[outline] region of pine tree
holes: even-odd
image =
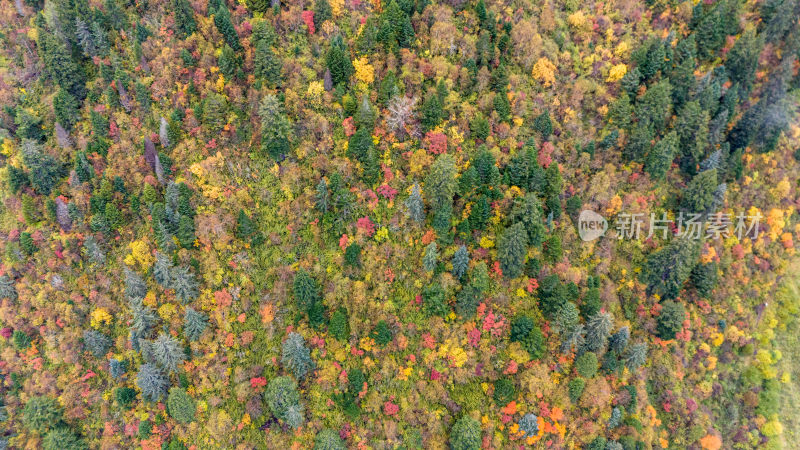
[[[503,88],[496,93],[494,97],[493,104],[494,109],[497,113],[499,120],[502,122],[510,123],[512,116],[512,112],[510,103],[508,99],[508,93],[506,88]]]
[[[606,347],[608,337],[613,326],[613,316],[607,312],[599,312],[588,320],[586,328],[586,346],[589,351],[598,351]]]
[[[160,252],[157,251],[155,260],[152,269],[152,273],[155,280],[158,284],[164,288],[168,288],[171,284],[172,280],[172,263],[167,256]]]
[[[679,148],[682,149],[681,162],[681,166],[683,170],[690,174],[695,174],[695,166],[699,163],[703,156],[708,143],[708,134],[709,112],[704,110],[698,101],[691,101],[686,103],[677,118],[675,128],[679,138]]]
[[[466,414],[456,421],[450,431],[449,443],[452,450],[480,450],[482,442],[481,433],[481,425],[475,420]]]
[[[187,0],[173,0],[173,6],[175,19],[175,26],[178,37],[185,38],[195,32],[196,28],[196,22],[194,18],[194,11],[189,1]]]
[[[678,149],[678,137],[676,131],[672,131],[659,141],[656,144],[647,156],[645,167],[646,171],[655,179],[663,179],[670,168],[675,155]]]
[[[184,361],[185,355],[181,346],[177,340],[170,335],[161,332],[158,337],[151,344],[151,349],[156,363],[164,370],[169,373],[177,371],[178,365]]]
[[[208,325],[208,317],[204,314],[196,311],[192,308],[186,308],[186,312],[184,318],[184,334],[189,341],[197,341]]]
[[[104,356],[112,346],[112,340],[107,336],[95,330],[84,330],[83,337],[84,343],[86,347],[95,357],[100,358]]]
[[[234,51],[238,52],[242,50],[238,35],[234,26],[231,20],[231,14],[227,7],[224,3],[220,3],[219,8],[215,10],[214,18],[214,22],[217,28],[224,38],[227,43]]]
[[[659,337],[666,340],[674,339],[676,335],[683,327],[683,323],[685,319],[685,310],[682,304],[671,300],[667,300],[661,304],[662,308],[657,320],[657,332]]]
[[[452,261],[453,268],[452,272],[454,277],[458,279],[462,279],[466,273],[469,266],[470,256],[469,258],[469,253],[466,247],[463,244],[454,254]]]
[[[347,311],[343,306],[334,311],[331,315],[330,321],[328,329],[331,335],[340,341],[345,341],[349,338],[350,334],[349,318],[348,317]]]
[[[261,123],[262,143],[261,148],[263,153],[272,157],[277,158],[289,152],[290,145],[289,140],[291,126],[281,104],[275,95],[269,94],[262,99],[259,109],[259,115],[261,119]]]
[[[456,180],[457,170],[453,156],[446,154],[440,154],[432,165],[426,178],[424,186],[425,197],[427,197],[432,209],[436,210],[452,203],[453,196],[456,191],[457,184]]]
[[[341,83],[347,83],[354,72],[354,68],[351,60],[350,53],[340,35],[337,35],[332,39],[330,47],[326,56],[326,64],[331,73],[333,83],[337,85]]]
[[[309,371],[313,370],[315,365],[310,356],[310,351],[305,345],[305,339],[298,333],[292,331],[282,345],[282,352],[281,363],[294,374],[295,377],[302,380],[306,376]]]
[[[420,112],[420,123],[423,127],[424,131],[428,131],[436,127],[444,118],[443,105],[438,95],[432,94],[429,89],[428,94],[422,104]]]
[[[542,140],[548,140],[553,132],[553,126],[551,118],[548,110],[546,110],[536,117],[533,124],[534,129],[540,133]]]
[[[137,273],[126,267],[123,270],[125,277],[125,295],[130,300],[138,299],[139,300],[144,299],[147,293],[147,287],[144,281]]]
[[[22,159],[29,170],[29,178],[34,189],[39,193],[45,195],[49,195],[58,183],[60,178],[65,174],[62,165],[54,158],[45,152],[36,141],[25,139],[22,144]]]
[[[636,343],[629,348],[628,353],[625,359],[625,365],[629,370],[634,371],[640,367],[646,362],[647,352],[647,345],[644,343]]]
[[[407,210],[407,216],[417,223],[423,222],[425,218],[424,204],[419,184],[415,183],[412,189],[411,194],[405,203]]]
[[[685,210],[691,213],[701,213],[709,212],[714,203],[714,192],[718,185],[717,180],[717,169],[712,169],[700,173],[693,177],[687,186],[681,199],[681,207]]]
[[[167,400],[167,408],[169,415],[175,419],[178,423],[187,424],[193,422],[195,418],[196,408],[196,402],[188,395],[184,389],[177,387],[173,387],[169,390],[169,394]]]
[[[188,268],[184,267],[174,267],[172,271],[172,282],[171,286],[174,290],[176,296],[181,302],[185,304],[193,300],[198,294],[198,285],[194,275],[190,273]]]
[[[267,81],[270,86],[274,87],[280,85],[281,81],[281,74],[282,64],[279,57],[274,53],[270,44],[265,40],[259,40],[256,44],[253,62],[255,75]]]
[[[675,298],[683,288],[684,283],[688,278],[697,261],[700,251],[700,242],[687,238],[681,238],[673,240],[663,248],[655,252],[649,256],[645,265],[644,278],[648,285],[647,290],[649,294],[657,294],[663,299]]]
[[[0,278],[0,299],[18,300],[18,295],[14,281],[7,275],[2,275]]]
[[[285,376],[279,376],[270,381],[264,394],[265,399],[272,413],[276,418],[285,422],[294,428],[298,428],[303,423],[303,408],[300,402],[300,396],[297,388],[297,384],[291,377]]]
[[[142,393],[142,398],[148,401],[155,402],[159,401],[167,394],[167,390],[169,386],[169,380],[157,366],[153,364],[145,363],[140,366],[136,382]]]
[[[498,241],[498,257],[503,275],[508,278],[516,278],[521,274],[527,251],[528,239],[527,232],[522,223],[516,223],[507,229]]]
[[[432,242],[426,246],[423,258],[423,267],[426,271],[431,272],[435,269],[438,262],[438,250],[436,242]]]
[[[62,409],[53,397],[45,396],[38,396],[29,398],[22,410],[22,424],[29,430],[43,434],[49,430],[61,424],[63,419],[63,414]]]
[[[329,428],[324,428],[316,436],[314,442],[314,450],[347,450],[347,447],[344,441],[340,437],[338,432]]]
[[[39,37],[37,43],[39,50],[39,54],[45,66],[45,73],[61,87],[67,91],[80,102],[86,97],[85,79],[84,74],[72,58],[70,53],[62,40],[53,34],[40,29],[38,35]]]

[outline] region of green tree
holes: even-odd
[[[140,366],[136,381],[137,385],[141,390],[143,399],[153,402],[157,402],[167,394],[167,390],[169,386],[169,380],[164,374],[155,364],[145,363]]]
[[[550,110],[546,110],[534,119],[533,126],[534,130],[540,133],[543,140],[548,140],[550,136],[553,132],[553,126],[549,111]]]
[[[283,107],[275,95],[269,94],[262,99],[259,109],[259,115],[261,119],[261,130],[262,138],[261,149],[263,154],[276,158],[289,152],[290,144],[289,139],[290,135],[291,125],[283,109]]]
[[[470,256],[469,258],[469,253],[466,247],[463,245],[458,248],[454,254],[452,261],[453,268],[452,272],[454,277],[458,279],[463,278],[466,273],[469,266]]]
[[[62,409],[53,397],[43,396],[36,397],[31,397],[26,403],[22,411],[22,422],[25,427],[32,431],[42,434],[62,423],[63,415]]]
[[[712,169],[700,173],[694,177],[688,184],[681,199],[681,207],[687,211],[693,213],[704,213],[710,211],[714,203],[714,193],[717,187],[717,169]]]
[[[693,240],[688,238],[680,238],[673,240],[663,248],[653,253],[649,256],[645,265],[644,279],[648,286],[648,293],[657,294],[663,299],[675,298],[682,289],[696,263],[700,253],[700,241]]]
[[[330,47],[326,55],[326,65],[330,71],[333,83],[336,84],[347,83],[354,72],[354,67],[353,67],[349,51],[341,36],[337,35],[332,39]]]
[[[523,267],[527,251],[528,239],[527,231],[522,223],[517,223],[507,228],[499,240],[498,245],[498,258],[500,262],[500,267],[505,277],[510,278],[517,278],[522,272]]]
[[[238,52],[242,50],[242,47],[236,30],[231,20],[231,14],[224,2],[220,2],[219,8],[215,10],[214,19],[215,26],[222,35],[227,43],[234,51]]]
[[[329,428],[324,428],[315,436],[314,445],[314,450],[347,450],[347,446],[336,431]],[[318,0],[317,4],[321,3]]]
[[[384,346],[393,340],[393,333],[389,326],[385,320],[380,320],[377,324],[373,330],[371,336],[379,346]]]
[[[204,314],[196,311],[192,308],[186,308],[186,312],[184,318],[184,334],[189,341],[194,341],[198,340],[208,324],[208,317]]]
[[[298,428],[304,422],[303,412],[303,408],[300,402],[300,396],[298,391],[297,384],[291,377],[285,376],[279,376],[270,381],[264,394],[265,399],[272,413],[276,418],[285,422],[293,428]]]
[[[664,179],[665,175],[672,165],[672,162],[677,151],[679,143],[676,131],[672,131],[659,141],[656,144],[647,156],[646,160],[645,169],[654,179]]]
[[[279,86],[281,82],[281,74],[282,64],[280,58],[273,52],[271,44],[265,40],[258,40],[255,45],[255,51],[253,59],[254,71],[255,75],[266,80],[271,87]]]
[[[56,122],[62,125],[66,131],[72,130],[73,126],[80,120],[79,113],[80,104],[70,92],[60,87],[59,90],[53,100],[53,105],[55,114]]]
[[[282,352],[281,363],[294,374],[297,379],[303,379],[309,371],[313,370],[315,365],[310,355],[310,351],[305,345],[305,339],[298,333],[292,331],[282,345]]]
[[[167,409],[170,416],[180,423],[187,424],[193,422],[195,419],[196,407],[196,402],[188,395],[184,389],[177,387],[172,387],[169,391],[167,402]]]
[[[657,320],[657,334],[662,339],[674,339],[677,332],[682,330],[685,317],[685,310],[682,304],[671,300],[667,300],[661,304],[662,308]]]
[[[480,450],[482,441],[481,434],[481,427],[479,422],[469,416],[465,415],[458,419],[454,424],[450,431],[449,443],[452,450]]]
[[[576,372],[582,377],[588,379],[592,378],[596,375],[598,367],[598,362],[596,354],[588,351],[576,358],[575,363]]]
[[[439,258],[438,250],[436,242],[432,242],[426,246],[425,252],[423,258],[423,267],[426,271],[430,272],[434,271],[438,262],[438,256]]]
[[[40,145],[31,140],[25,140],[22,144],[22,157],[23,161],[29,170],[29,178],[34,189],[38,192],[44,195],[49,195],[57,184],[60,178],[64,175],[63,167],[58,161],[43,150]]]
[[[419,184],[415,183],[412,189],[411,194],[405,203],[407,210],[407,214],[409,218],[418,223],[424,222],[425,218],[424,204]]]
[[[42,441],[42,446],[43,450],[87,450],[89,447],[84,440],[67,427],[59,427],[48,432],[44,437]]]
[[[196,22],[194,18],[194,11],[189,1],[187,0],[173,0],[173,5],[175,20],[175,27],[178,37],[185,38],[194,33],[196,29]]]
[[[436,210],[452,204],[453,195],[455,194],[457,186],[456,178],[457,170],[454,157],[448,154],[440,154],[431,166],[428,174],[425,180],[424,189],[425,196],[428,200],[433,210]]]
[[[341,341],[345,341],[349,338],[350,334],[349,318],[346,310],[344,307],[340,307],[333,312],[331,316],[328,329],[332,336]]]

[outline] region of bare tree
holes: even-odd
[[[406,134],[406,125],[410,124],[414,117],[414,109],[417,102],[417,97],[411,98],[399,95],[392,98],[389,103],[388,108],[389,116],[385,119],[388,126],[398,137],[403,138]]]

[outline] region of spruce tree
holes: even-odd
[[[452,261],[453,268],[452,272],[454,277],[457,279],[463,278],[466,273],[469,266],[470,256],[469,258],[469,253],[466,247],[463,245],[458,248],[454,254]]]
[[[34,141],[25,139],[22,144],[22,159],[29,170],[29,178],[34,189],[39,193],[45,195],[49,195],[56,186],[64,173],[63,167],[55,158],[46,153],[42,147]]]
[[[167,409],[170,416],[180,423],[185,424],[193,422],[195,418],[196,408],[196,402],[188,395],[184,389],[177,387],[173,387],[169,390],[169,394],[167,400]]]
[[[145,363],[140,366],[136,381],[137,385],[141,391],[143,399],[153,402],[160,401],[167,393],[169,385],[169,380],[159,368],[153,364]]]
[[[192,308],[187,308],[184,318],[184,334],[189,341],[197,341],[208,325],[208,319],[206,315],[196,311]]]
[[[456,421],[450,431],[449,443],[452,450],[480,450],[482,442],[481,433],[481,427],[479,422],[467,415],[465,415]]]
[[[411,194],[405,203],[407,210],[407,216],[417,223],[420,223],[424,221],[425,217],[424,205],[419,184],[415,183],[412,189]]]
[[[455,194],[457,185],[456,181],[457,169],[455,165],[455,159],[450,154],[441,154],[433,163],[425,180],[424,188],[425,196],[430,203],[432,209],[436,210],[452,203],[453,195]]]
[[[426,246],[423,258],[423,267],[426,271],[430,272],[434,271],[438,262],[438,250],[437,246],[435,242],[432,242]]]
[[[2,275],[0,278],[0,299],[4,299],[15,300],[18,298],[18,295],[14,281],[7,275]]]
[[[649,256],[645,265],[644,279],[648,286],[647,290],[649,294],[657,294],[663,299],[669,299],[674,298],[679,294],[696,263],[700,253],[700,242],[689,238],[680,238],[673,240],[664,247]]]
[[[349,338],[350,334],[349,318],[348,317],[347,311],[344,307],[340,307],[333,312],[331,316],[328,329],[332,336],[333,336],[340,341],[345,341]]]
[[[196,28],[196,22],[194,18],[194,11],[189,1],[187,0],[173,0],[173,5],[175,21],[175,26],[177,34],[180,38],[185,38],[195,32]]]
[[[272,157],[277,158],[284,154],[288,153],[290,147],[289,138],[291,126],[282,106],[278,99],[275,95],[269,94],[262,99],[259,109],[259,115],[261,119],[261,123],[262,143],[261,148],[263,153]]]
[[[198,294],[198,285],[194,275],[190,273],[188,268],[184,267],[175,267],[172,271],[172,282],[171,287],[174,289],[176,297],[184,304],[185,304],[193,300]]]
[[[303,421],[303,408],[300,402],[300,396],[298,391],[297,384],[291,377],[285,376],[279,376],[270,381],[264,394],[265,399],[274,417],[285,422],[294,428],[300,427]]]
[[[347,450],[347,446],[340,436],[338,432],[329,428],[324,428],[315,436],[314,443],[314,450]]]
[[[316,366],[310,356],[310,351],[305,345],[305,339],[298,333],[291,331],[282,345],[282,353],[281,362],[286,368],[290,370],[297,379],[302,379]]]
[[[223,36],[228,45],[235,51],[238,52],[242,50],[242,47],[236,30],[231,20],[231,14],[224,2],[221,2],[218,8],[214,12],[214,22],[216,27]]]
[[[539,132],[543,140],[548,140],[550,136],[553,132],[553,126],[549,111],[550,110],[545,110],[544,112],[537,116],[534,120],[533,126],[535,130]]]
[[[278,56],[273,52],[271,44],[265,40],[260,40],[256,42],[253,62],[254,66],[254,71],[257,77],[263,78],[271,87],[279,86],[281,81],[281,72],[282,64]]]
[[[333,83],[337,85],[341,83],[347,83],[354,72],[354,67],[353,67],[349,51],[341,36],[337,35],[332,39],[330,47],[326,56],[326,64],[331,73]]]
[[[79,120],[79,112],[80,104],[70,92],[60,87],[59,90],[53,100],[53,105],[55,114],[56,122],[62,125],[66,131],[70,131]]]
[[[522,223],[517,223],[507,228],[499,240],[498,245],[498,257],[503,275],[508,278],[516,278],[521,274],[527,251],[528,239],[527,232]]]
[[[112,340],[104,334],[94,330],[85,330],[83,334],[83,339],[86,347],[95,357],[100,358],[106,354],[113,344]]]
[[[685,210],[691,213],[701,213],[709,212],[714,203],[714,192],[718,185],[717,178],[717,169],[712,169],[700,173],[692,178],[684,191],[681,201],[681,207]]]
[[[629,370],[634,371],[640,367],[646,362],[647,350],[647,345],[644,343],[637,343],[632,345],[629,349],[627,354],[625,358],[625,365]]]
[[[161,332],[158,337],[151,343],[150,349],[157,364],[165,371],[169,373],[177,371],[178,365],[184,361],[185,355],[181,346],[177,340],[170,335]]]
[[[169,288],[172,281],[172,263],[166,255],[158,251],[152,269],[152,275],[157,283],[164,288]]]
[[[678,137],[676,131],[671,131],[658,142],[656,144],[647,156],[645,170],[655,179],[663,179],[670,168],[675,155],[678,149]]]

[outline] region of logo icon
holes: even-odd
[[[606,219],[594,211],[588,210],[583,210],[580,214],[578,220],[578,229],[580,238],[586,242],[594,240],[604,235],[608,228],[608,223]]]

